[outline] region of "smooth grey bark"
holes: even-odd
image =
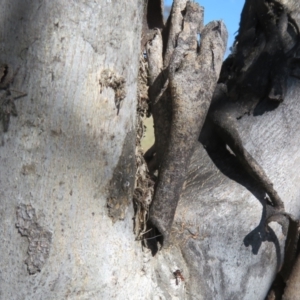
[[[0,1],[0,60],[10,69],[19,70],[10,86],[11,91],[26,93],[27,96],[15,101],[19,117],[11,117],[7,133],[0,132],[4,143],[0,148],[0,299],[128,299],[151,298],[152,289],[142,271],[147,255],[142,252],[140,244],[134,241],[132,197],[135,172],[135,133],[137,88],[143,3],[135,0],[123,1]],[[116,100],[122,100],[118,113]],[[113,202],[117,196],[119,203]],[[28,269],[25,260],[31,265]],[[134,290],[132,282],[136,282]]]

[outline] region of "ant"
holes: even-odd
[[[184,278],[181,271],[178,269],[174,272],[173,273],[174,277],[175,276],[176,281],[176,285],[180,284],[179,283],[179,280],[184,281]]]

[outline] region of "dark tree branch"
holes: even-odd
[[[156,116],[156,110],[158,106],[168,107],[162,101],[162,97],[152,106],[155,125],[156,137],[162,137],[157,125],[155,115],[159,122],[169,123],[163,129],[165,138],[161,153],[157,151],[156,156],[159,154],[161,164],[154,198],[150,211],[150,222],[163,234],[166,244],[168,238],[176,209],[185,178],[190,157],[206,116],[219,74],[227,41],[227,32],[222,22],[210,22],[201,32],[201,45],[198,53],[197,33],[202,26],[203,12],[202,8],[196,3],[187,2],[184,14],[181,31],[174,41],[175,35],[172,30],[180,19],[181,13],[175,3],[172,12],[176,22],[172,24],[170,36],[171,41],[168,45],[176,45],[169,62],[169,67],[163,72],[161,77],[165,79],[163,86],[169,81],[168,88],[164,95],[166,100],[171,101],[172,108],[170,117],[163,119],[161,107],[158,112],[161,116]],[[169,60],[167,50],[165,61]],[[157,80],[162,79],[157,76]]]

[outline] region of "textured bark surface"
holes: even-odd
[[[281,227],[275,222],[270,224],[269,232],[265,229],[266,210],[265,191],[248,175],[232,153],[222,146],[215,151],[204,147],[201,143],[196,144],[171,231],[172,246],[161,250],[154,256],[138,242],[134,241],[132,195],[135,172],[135,135],[138,64],[140,52],[143,2],[135,1],[42,1],[5,1],[0,2],[0,61],[13,73],[19,69],[9,87],[15,97],[24,92],[28,95],[15,101],[18,117],[11,117],[7,133],[3,131],[0,152],[0,299],[150,299],[264,299],[282,263],[285,240]],[[255,116],[246,114],[237,121],[240,137],[245,148],[263,168],[285,205],[285,210],[300,218],[300,176],[298,171],[300,166],[300,80],[289,77],[285,100],[278,108]],[[296,23],[300,22],[300,5],[298,0],[282,0]],[[294,299],[298,280],[288,282],[287,299]],[[3,86],[1,81],[0,88],[2,97]],[[4,74],[1,67],[0,81]]]
[[[139,243],[134,242],[132,196],[135,172],[135,129],[137,84],[143,5],[142,1],[0,1],[0,61],[8,66],[9,70],[19,70],[9,88],[17,95],[19,91],[28,95],[14,102],[19,116],[11,118],[7,133],[0,132],[4,143],[0,148],[0,271],[0,299],[129,299],[150,298],[151,287],[141,274],[144,263],[144,256]],[[46,238],[48,233],[52,235],[52,239]],[[22,210],[27,205],[30,209]],[[132,282],[136,283],[132,290]]]
[[[187,285],[190,299],[264,299],[277,272],[281,269],[284,259],[284,249],[289,220],[284,212],[284,204],[287,212],[298,218],[299,212],[297,178],[292,185],[291,194],[285,195],[282,190],[283,186],[278,186],[270,168],[265,163],[277,156],[269,151],[281,144],[280,137],[285,139],[280,149],[298,149],[298,121],[299,107],[297,106],[299,81],[288,77],[297,69],[300,36],[295,2],[285,3],[278,1],[247,1],[242,16],[241,26],[233,54],[225,63],[218,88],[213,99],[213,106],[204,130],[200,139],[207,152],[201,147],[196,150],[180,204],[176,212],[175,221],[179,220],[172,230],[167,230],[171,207],[176,204],[176,194],[172,194],[172,187],[178,178],[173,175],[162,184],[160,176],[164,174],[163,166],[169,158],[164,155],[159,172],[157,188],[150,214],[154,214],[154,224],[166,237],[166,231],[174,236],[173,245],[177,243],[187,263],[185,270],[189,279]],[[243,194],[241,189],[236,193],[234,185],[228,178],[247,188],[262,205],[263,209],[261,219],[254,230],[252,212],[247,211],[246,206],[248,196]],[[295,113],[291,139],[280,134],[286,125],[280,114],[292,115],[285,110],[288,105]],[[177,155],[170,160],[167,172],[185,171],[183,167],[175,169],[175,165],[180,164],[181,154],[176,152],[177,143],[173,143],[172,149]],[[291,159],[294,165],[299,161],[299,155],[296,150],[293,158],[291,153],[285,159],[282,154],[276,161],[278,167],[277,172],[284,170],[283,161]],[[172,118],[170,136],[164,135],[163,143],[172,143],[172,131],[176,131],[177,125]],[[179,127],[183,129],[192,113],[185,117],[181,114],[186,123],[182,122]],[[184,153],[188,153],[187,142],[179,148]],[[251,228],[249,234],[244,234],[243,228],[246,224]],[[216,174],[207,171],[213,161]],[[259,153],[265,147],[270,158]],[[267,242],[274,243],[276,249],[272,252]],[[299,225],[297,221],[290,221],[290,226]],[[292,205],[287,201],[288,195],[292,197]],[[173,119],[176,108],[172,101]],[[232,200],[237,207],[229,208]],[[255,140],[255,145],[250,144],[249,138]],[[242,235],[241,245],[236,244]],[[272,229],[267,227],[268,223],[272,223]],[[288,240],[288,244],[298,242]],[[198,208],[195,199],[200,202]],[[208,183],[209,190],[204,189]],[[160,200],[155,196],[162,195]],[[268,137],[274,133],[270,141]],[[183,107],[188,108],[186,102]],[[252,252],[254,256],[248,254]]]
[[[276,223],[271,223],[270,233],[266,232],[265,226],[266,210],[264,197],[265,193],[256,183],[241,167],[234,156],[227,151],[212,153],[208,153],[200,144],[192,158],[187,182],[176,212],[174,231],[178,233],[178,242],[188,265],[189,272],[187,286],[192,293],[189,299],[264,299],[276,274],[283,262],[283,254],[285,239],[280,226]],[[298,80],[290,79],[287,96],[284,104],[273,111],[260,116],[245,116],[238,123],[243,142],[246,148],[257,160],[265,170],[285,204],[286,210],[299,218],[300,214],[299,193],[299,174],[298,170],[300,161],[299,146],[299,118],[300,114],[299,101],[300,84]]]
[[[245,171],[234,156],[228,151],[209,152],[199,143],[192,157],[185,187],[178,205],[172,230],[173,247],[158,252],[157,258],[161,263],[155,268],[161,279],[158,286],[165,291],[165,299],[173,299],[176,290],[187,291],[178,299],[264,299],[275,277],[283,262],[283,254],[286,237],[282,233],[281,225],[272,222],[268,233],[265,228],[266,208],[265,193]],[[300,161],[299,146],[300,111],[299,102],[300,82],[295,79],[290,79],[285,104],[261,116],[246,116],[238,121],[238,127],[245,147],[257,160],[265,170],[284,202],[287,211],[299,218],[300,212],[299,196],[300,192],[298,183],[300,179],[298,169]],[[185,280],[176,286],[174,277],[170,273],[178,269],[181,270]],[[168,277],[173,290],[165,288]]]
[[[184,21],[184,27],[178,38],[177,46],[174,51],[170,64],[169,70],[170,74],[169,81],[170,94],[172,101],[172,118],[170,130],[168,134],[168,143],[164,152],[162,162],[159,171],[158,182],[150,212],[150,220],[164,237],[164,243],[166,244],[183,184],[185,180],[190,158],[204,122],[217,81],[221,67],[222,59],[225,51],[227,40],[227,32],[223,23],[219,22],[213,22],[207,25],[201,32],[201,43],[199,53],[197,53],[197,32],[199,24],[199,12],[193,7],[194,11],[188,17],[189,9],[187,6],[187,11],[188,21]]]

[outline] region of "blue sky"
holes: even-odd
[[[205,18],[204,20],[205,24],[213,20],[218,20],[222,19],[225,23],[229,34],[228,49],[233,43],[235,34],[239,27],[240,16],[245,0],[196,0],[200,5],[204,7],[204,14]],[[173,1],[171,0],[165,0],[165,5],[171,5]],[[227,53],[228,55],[228,50]]]

